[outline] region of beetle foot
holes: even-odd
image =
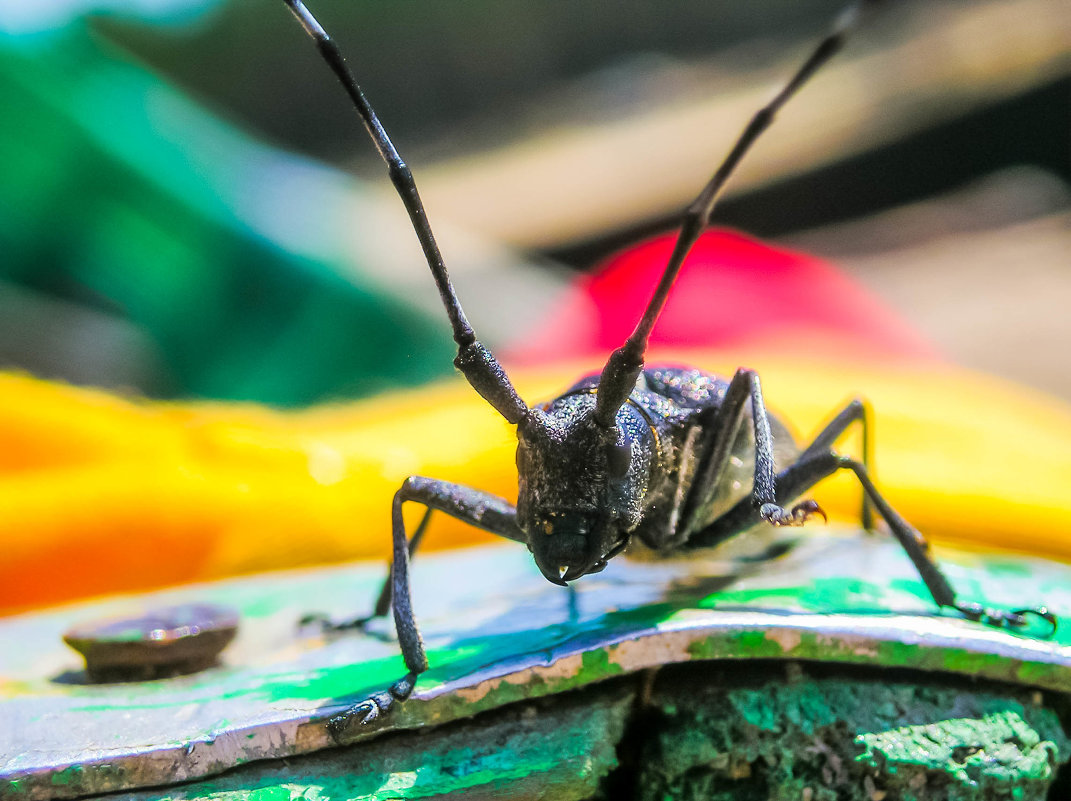
[[[395,701],[389,692],[379,692],[332,718],[327,722],[327,730],[337,743],[342,744],[348,739],[345,735],[355,727],[362,727],[369,726],[386,716]]]
[[[358,629],[364,630],[366,626],[376,616],[367,616],[344,621],[335,622],[328,615],[321,613],[311,613],[303,616],[298,623],[299,628],[315,627],[324,633],[335,633]]]
[[[393,683],[388,691],[375,693],[368,698],[329,720],[327,724],[328,732],[337,743],[343,744],[352,738],[347,736],[354,728],[361,729],[383,720],[397,705],[409,698],[413,691],[417,674],[410,673]]]
[[[1045,638],[1051,637],[1055,634],[1057,627],[1057,616],[1045,607],[1029,608],[1014,610],[1006,610],[984,607],[980,604],[974,603],[953,604],[953,607],[968,619],[984,623],[999,628],[1020,629],[1030,625],[1032,617],[1039,618],[1047,623],[1050,629]]]
[[[759,510],[760,518],[774,526],[802,526],[811,516],[820,515],[824,521],[828,522],[827,515],[815,501],[808,499],[793,506],[791,510],[787,510],[775,504],[763,504]]]

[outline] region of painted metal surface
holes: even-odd
[[[687,561],[616,560],[604,573],[578,581],[575,592],[547,584],[523,548],[491,547],[418,558],[414,564],[414,603],[433,665],[411,700],[382,725],[345,733],[356,742],[395,729],[436,725],[521,700],[577,688],[612,676],[671,663],[699,660],[790,659],[891,666],[980,676],[1071,693],[1071,566],[1015,556],[938,551],[951,580],[964,597],[1010,607],[1047,603],[1066,623],[1053,640],[1040,640],[939,614],[901,550],[884,536],[813,528],[789,534],[798,544],[776,560],[762,560],[723,548]],[[66,608],[0,621],[0,797],[28,799],[61,798],[170,783],[212,775],[244,762],[307,753],[335,745],[325,729],[326,719],[400,676],[404,669],[388,620],[375,623],[372,635],[357,633],[326,639],[296,626],[303,613],[318,610],[342,617],[367,612],[382,579],[382,565],[361,565],[254,577]],[[77,655],[61,643],[62,632],[85,619],[135,614],[143,607],[194,602],[225,604],[240,611],[242,629],[217,666],[196,674],[152,681],[89,685]],[[739,546],[761,551],[770,543],[750,534]]]

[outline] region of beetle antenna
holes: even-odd
[[[612,353],[603,370],[599,381],[594,419],[603,428],[614,426],[617,412],[629,397],[642,370],[649,336],[663,308],[670,290],[690,250],[709,223],[714,208],[727,182],[748,150],[772,122],[776,114],[789,99],[794,96],[809,78],[839,51],[856,25],[864,7],[877,4],[881,0],[858,0],[840,13],[830,31],[776,96],[755,114],[711,179],[687,208],[673,250],[658,284],[635,329],[622,346]]]
[[[489,402],[508,422],[515,424],[528,414],[527,406],[519,396],[502,367],[493,356],[476,338],[457,297],[419,195],[412,173],[401,157],[332,39],[300,0],[284,0],[305,31],[314,41],[321,55],[346,91],[381,157],[387,165],[390,178],[406,209],[436,284],[451,325],[458,352],[454,363],[477,392]]]

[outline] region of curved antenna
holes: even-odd
[[[613,352],[604,367],[599,381],[594,419],[603,428],[614,426],[617,412],[629,397],[643,368],[645,352],[650,334],[663,308],[670,290],[689,252],[709,222],[715,206],[729,178],[753,144],[772,122],[777,112],[803,85],[814,73],[838,52],[857,23],[863,6],[877,4],[881,0],[859,0],[838,15],[831,30],[777,95],[754,115],[708,183],[686,209],[679,234],[661,279],[635,329],[622,346]]]
[[[486,400],[510,423],[516,424],[528,414],[528,408],[514,388],[504,370],[493,356],[476,338],[457,297],[430,225],[411,172],[400,156],[337,47],[320,24],[300,0],[284,0],[305,31],[314,41],[320,53],[351,99],[368,133],[388,168],[390,178],[406,209],[438,289],[439,294],[449,319],[458,351],[454,363],[477,392]]]

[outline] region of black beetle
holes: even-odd
[[[825,515],[812,499],[786,506],[819,481],[842,469],[853,471],[864,491],[863,526],[870,529],[874,508],[908,554],[937,604],[989,624],[1021,628],[1035,614],[1055,628],[1056,617],[1044,607],[1007,611],[961,602],[932,558],[926,540],[885,501],[872,482],[865,463],[836,453],[832,446],[853,422],[862,425],[865,453],[869,451],[867,408],[854,400],[805,448],[797,449],[784,427],[767,413],[758,374],[741,368],[730,381],[694,369],[644,367],[647,341],[686,256],[706,226],[727,179],[782,106],[840,49],[863,10],[881,0],[861,0],[846,9],[781,91],[753,117],[725,159],[685,213],[672,255],[634,332],[611,355],[601,373],[585,377],[555,400],[530,408],[522,401],[499,363],[475,337],[453,289],[412,176],[330,38],[300,0],[285,0],[349,95],[385,163],[415,229],[450,321],[458,351],[455,364],[475,390],[517,430],[519,489],[517,507],[496,496],[445,481],[413,476],[406,479],[393,498],[393,570],[371,616],[340,624],[309,616],[330,628],[359,627],[391,608],[408,674],[332,722],[336,731],[351,717],[368,724],[411,695],[417,676],[429,666],[410,604],[409,561],[434,509],[498,535],[527,545],[545,578],[559,585],[601,570],[634,539],[660,552],[711,546],[763,522],[777,526],[801,525],[813,514]],[[420,502],[429,510],[411,539],[407,538],[401,511],[405,502]],[[733,458],[751,472],[750,486],[734,494],[740,471]],[[775,469],[775,444],[782,466]]]

